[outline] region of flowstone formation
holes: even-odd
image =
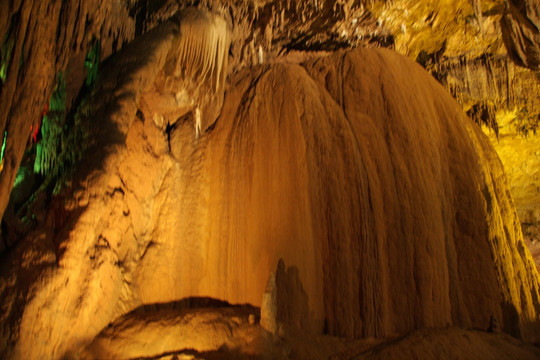
[[[540,276],[525,244],[503,166],[488,139],[446,90],[418,64],[393,51],[362,46],[392,39],[366,6],[351,1],[325,2],[250,1],[206,2],[194,7],[175,1],[125,1],[111,6],[132,20],[129,30],[135,39],[99,63],[99,75],[82,72],[84,60],[93,65],[95,38],[72,77],[92,86],[74,96],[74,80],[63,86],[50,85],[56,95],[66,93],[66,129],[84,130],[84,146],[68,180],[44,175],[26,200],[16,200],[28,216],[4,228],[14,237],[0,263],[0,357],[9,359],[124,358],[324,359],[329,358],[390,359],[402,354],[425,360],[435,356],[536,359],[540,351],[527,343],[540,341]],[[67,21],[73,3],[68,1],[52,13]],[[5,88],[18,84],[9,74],[0,95],[20,106]],[[30,142],[23,168],[29,169],[36,144]],[[15,161],[10,160],[3,176],[14,176]],[[27,126],[12,115],[9,126]],[[377,36],[363,36],[361,31],[376,28]],[[21,81],[31,83],[28,73],[21,72]],[[74,109],[88,109],[80,119]],[[65,50],[67,58],[82,51]],[[6,151],[14,152],[8,136]]]
[[[387,28],[395,39],[395,49],[422,64],[456,99],[469,116],[484,127],[501,159],[509,176],[511,190],[526,237],[533,251],[540,248],[540,215],[537,210],[540,206],[540,182],[536,165],[540,160],[538,149],[540,116],[540,79],[539,75],[540,53],[540,3],[536,1],[486,1],[470,0],[448,1],[400,1],[375,1],[370,9],[381,21],[382,27]],[[540,256],[535,259],[540,265]]]
[[[96,89],[93,143],[77,172],[72,192],[65,193],[64,226],[38,228],[12,252],[3,270],[3,299],[8,306],[2,321],[4,338],[3,354],[15,358],[78,356],[109,325],[140,306],[172,304],[193,298],[212,298],[234,304],[261,305],[268,278],[282,259],[276,274],[278,320],[281,335],[287,337],[287,330],[354,338],[385,338],[424,328],[488,328],[492,317],[497,318],[503,331],[531,341],[538,335],[539,277],[523,242],[500,162],[483,134],[461,111],[456,103],[419,66],[390,51],[360,49],[306,61],[302,64],[284,63],[258,66],[240,71],[230,79],[219,115],[197,138],[190,113],[181,114],[169,131],[159,126],[139,108],[150,97],[163,79],[175,79],[166,59],[180,58],[185,48],[176,46],[182,23],[173,19],[140,38],[108,61]],[[141,320],[127,332],[102,333],[98,351],[107,354],[106,343],[115,344],[114,336],[149,331],[156,326]],[[157,341],[140,355],[129,352],[130,356],[152,356],[186,349],[181,337],[164,348]],[[301,319],[288,316],[294,303],[303,308]],[[218,350],[220,344],[212,343],[195,351]],[[183,323],[183,315],[166,317]],[[161,96],[172,96],[182,89],[175,89]],[[211,89],[216,83],[208,76]]]

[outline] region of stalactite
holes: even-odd
[[[184,77],[193,81],[203,82],[209,79],[215,92],[223,87],[226,77],[226,71],[228,63],[228,51],[230,44],[230,31],[226,21],[219,15],[205,11],[193,8],[187,8],[179,13],[178,17],[180,25],[180,34],[179,41],[177,45],[180,49],[175,73],[183,73]]]
[[[475,15],[477,19],[480,30],[483,32],[483,20],[482,7],[480,1],[481,0],[469,0],[469,2],[473,8]]]

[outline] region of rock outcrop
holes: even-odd
[[[527,109],[527,116],[520,116],[520,120],[536,129],[540,106],[536,94],[540,85],[532,65],[527,68],[517,67],[535,63],[538,53],[539,32],[537,3],[532,1],[510,2],[498,1],[484,2],[473,0],[446,1],[421,1],[400,0],[391,2],[376,1],[372,7],[374,14],[382,19],[384,27],[390,30],[395,39],[395,46],[397,51],[414,59],[421,64],[437,78],[477,122],[487,124],[496,130],[501,112]],[[474,107],[482,107],[482,111],[469,110]]]
[[[503,37],[510,56],[518,65],[530,68],[534,70],[540,70],[540,4],[536,1],[527,0],[523,1],[509,0],[501,24]]]
[[[540,192],[536,191],[540,184],[533,167],[524,163],[535,163],[538,139],[537,131],[540,121],[540,80],[538,73],[540,30],[538,1],[486,1],[470,0],[448,1],[425,1],[398,0],[394,1],[375,1],[369,9],[382,21],[382,26],[390,31],[394,38],[396,50],[414,59],[427,69],[456,99],[469,116],[479,124],[485,125],[485,133],[495,132],[492,143],[500,156],[510,181],[511,191],[524,229],[531,237],[533,242],[540,241],[539,231],[530,231],[539,227],[539,221],[528,214],[531,207],[538,208]],[[515,128],[508,137],[508,126]],[[528,194],[524,198],[524,188]]]
[[[0,5],[1,72],[0,81],[0,143],[6,143],[2,169],[0,173],[0,213],[3,217],[20,163],[33,129],[41,123],[44,109],[48,102],[55,84],[55,77],[58,72],[64,72],[69,84],[67,103],[71,104],[84,80],[85,72],[83,65],[86,53],[96,40],[100,40],[101,58],[105,58],[134,38],[134,21],[129,16],[127,9],[118,1],[110,2],[73,0],[57,2],[25,0],[23,1],[2,1]]]
[[[261,1],[257,0],[189,1],[165,0],[152,1],[144,0],[116,1],[111,2],[70,0],[59,2],[19,0],[15,1],[3,1],[0,5],[0,115],[0,147],[6,141],[5,155],[0,168],[0,215],[4,214],[19,166],[33,130],[40,125],[47,104],[55,87],[55,80],[58,73],[64,73],[67,85],[67,111],[71,110],[85,76],[85,55],[98,41],[101,50],[98,61],[105,59],[138,36],[142,35],[168,19],[178,11],[196,4],[201,8],[208,9],[221,14],[232,28],[232,45],[230,49],[229,70],[271,60],[281,53],[292,49],[331,50],[371,43],[375,44],[392,45],[391,37],[361,3],[350,1],[327,2],[314,0],[294,3],[284,0]]]
[[[74,178],[72,193],[66,193],[60,211],[48,213],[46,225],[34,231],[10,253],[9,261],[3,264],[0,291],[2,302],[0,353],[9,358],[60,358],[86,347],[108,324],[142,305],[173,302],[197,296],[260,306],[267,281],[281,258],[291,271],[299,305],[310,321],[296,321],[296,328],[345,337],[386,337],[424,328],[462,327],[487,329],[494,316],[503,331],[527,340],[536,340],[539,332],[540,278],[525,247],[501,163],[481,130],[463,114],[456,102],[420,66],[389,50],[357,49],[297,64],[283,63],[246,68],[231,77],[217,120],[209,122],[199,138],[194,129],[195,114],[187,111],[163,130],[141,110],[141,100],[155,97],[156,82],[167,74],[166,59],[175,55],[179,24],[171,21],[142,36],[107,62],[94,99],[93,143]]]
[[[233,307],[222,304],[222,306],[175,309],[172,305],[164,308],[157,307],[153,310],[139,309],[117,320],[106,329],[81,353],[73,356],[77,358],[88,359],[102,359],[153,358],[162,354],[168,354],[186,349],[194,349],[198,352],[208,352],[223,348],[236,348],[241,346],[248,347],[251,339],[260,336],[261,330],[256,324],[249,324],[248,320],[250,315],[255,317],[256,309],[245,307]]]
[[[540,266],[540,211],[539,207],[540,201],[540,133],[530,130],[525,137],[520,127],[523,123],[518,121],[516,111],[505,114],[500,120],[498,136],[491,131],[489,137],[503,164],[508,181],[510,190],[515,203],[517,213],[521,223],[524,238],[538,267]]]
[[[506,56],[483,56],[475,59],[464,57],[442,60],[437,64],[433,66],[433,74],[454,97],[471,118],[479,124],[486,126],[486,132],[494,132],[498,137],[501,126],[508,126],[506,117],[512,113],[514,122],[516,135],[527,136],[536,136],[540,111],[540,99],[534,95],[540,92],[540,81],[534,76],[530,70],[521,68],[516,65]]]

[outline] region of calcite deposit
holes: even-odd
[[[7,200],[25,148],[24,172],[31,172],[35,147],[23,130],[41,110],[47,91],[58,94],[63,84],[39,77],[85,56],[80,44],[97,44],[85,36],[73,47],[70,39],[50,54],[34,43],[51,62],[41,72],[21,67],[18,75],[11,73],[0,89],[0,109],[10,109],[1,122],[10,133],[1,184],[1,209],[7,208],[1,234],[9,239],[0,264],[0,357],[10,359],[186,358],[191,359],[391,359],[401,356],[413,358],[539,358],[540,350],[529,343],[540,342],[540,275],[525,243],[507,175],[489,139],[446,89],[419,64],[392,50],[363,46],[383,43],[392,37],[376,18],[377,10],[352,1],[319,1],[300,3],[282,1],[238,1],[202,3],[129,1],[84,7],[78,2],[19,2],[2,5],[12,17],[21,9],[63,20],[55,30],[83,21],[103,43],[98,80],[90,86],[80,63],[66,87],[66,98],[75,103],[64,131],[80,131],[81,147],[68,176],[32,175],[39,186],[24,182],[28,199]],[[83,32],[59,32],[39,27],[45,36],[77,39]],[[121,21],[106,20],[105,14],[116,14]],[[97,25],[111,21],[111,31]],[[39,20],[31,15],[20,25]],[[126,38],[121,47],[114,38]]]

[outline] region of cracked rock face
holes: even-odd
[[[197,138],[191,116],[183,116],[167,132],[141,113],[141,102],[154,89],[178,33],[174,22],[167,22],[125,48],[104,66],[102,79],[96,88],[93,144],[75,175],[72,193],[64,193],[63,226],[38,228],[15,249],[2,270],[2,355],[15,358],[61,357],[81,352],[109,324],[142,305],[174,303],[187,298],[208,297],[238,304],[261,305],[269,276],[278,263],[277,319],[297,329],[352,338],[385,337],[424,328],[464,327],[487,328],[494,316],[503,331],[533,341],[538,333],[539,277],[523,242],[500,162],[483,133],[465,116],[451,97],[419,66],[392,51],[361,49],[309,60],[301,64],[281,63],[246,68],[231,77],[217,121]]]

